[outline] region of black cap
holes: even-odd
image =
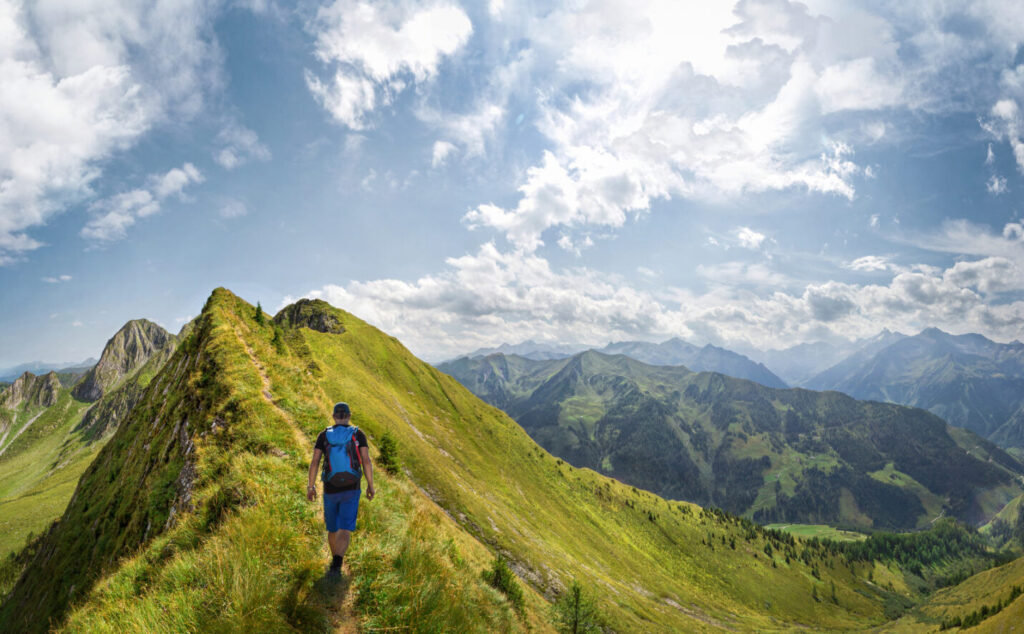
[[[339,402],[334,405],[333,412],[333,417],[338,418],[345,418],[350,416],[351,412],[350,408],[348,404],[344,402]]]

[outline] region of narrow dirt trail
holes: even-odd
[[[360,632],[359,619],[354,610],[354,595],[349,590],[351,575],[347,563],[343,569],[344,576],[342,582],[332,589],[321,589],[327,599],[341,596],[341,601],[329,601],[332,625],[336,634],[356,634]],[[259,361],[251,347],[236,329],[235,334],[244,347],[262,381],[262,395],[265,401],[277,410],[289,425],[296,443],[301,448],[309,455],[312,455],[313,446],[288,412],[275,403],[271,389],[271,384],[264,365]],[[318,519],[323,520],[323,506],[315,501]]]

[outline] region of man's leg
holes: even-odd
[[[328,541],[333,555],[344,556],[350,543],[351,531],[343,529],[338,529],[340,530],[328,533]]]

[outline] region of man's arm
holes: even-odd
[[[372,500],[375,495],[375,489],[373,483],[373,467],[367,446],[361,446],[359,449],[360,458],[367,481],[366,495],[368,500]]]
[[[322,454],[321,449],[315,449],[313,455],[309,470],[307,492],[307,499],[311,501],[315,499],[316,495],[315,480]]]

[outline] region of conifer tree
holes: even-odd
[[[556,624],[560,632],[571,634],[582,634],[602,631],[602,625],[603,619],[597,607],[593,598],[589,596],[578,581],[574,579],[567,591],[557,600],[553,606]]]

